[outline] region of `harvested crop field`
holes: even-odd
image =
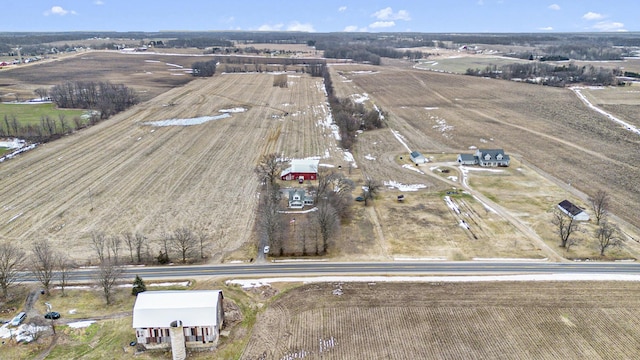
[[[241,359],[436,359],[634,359],[640,350],[639,284],[634,282],[524,282],[502,283],[488,282],[448,283],[411,283],[386,283],[309,284],[289,291],[272,302],[258,318],[250,340]]]
[[[612,212],[637,227],[640,208],[640,190],[637,186],[637,179],[640,175],[640,152],[640,137],[590,109],[570,90],[459,75],[445,74],[392,65],[383,67],[359,65],[332,66],[337,95],[342,97],[365,94],[378,106],[389,113],[389,126],[403,136],[409,148],[426,153],[446,153],[472,152],[473,147],[484,148],[503,148],[509,154],[536,166],[559,186],[564,187],[583,199],[601,189],[609,192],[612,199]],[[397,146],[397,140],[389,136],[388,146]],[[360,153],[358,144],[353,153]],[[556,204],[549,203],[550,208]]]
[[[231,252],[240,248],[249,259],[252,248],[243,245],[251,244],[257,199],[258,181],[253,169],[261,154],[276,152],[286,157],[326,156],[323,161],[341,163],[343,156],[337,151],[331,129],[322,125],[327,115],[321,79],[307,76],[289,76],[289,88],[274,87],[272,74],[227,74],[194,81],[156,97],[95,126],[47,144],[2,164],[0,171],[1,190],[0,239],[15,241],[27,248],[31,240],[48,237],[74,257],[85,260],[94,256],[89,251],[91,233],[96,231],[108,234],[139,231],[148,237],[153,254],[162,234],[181,227],[204,228],[215,242],[213,252]],[[153,121],[217,117],[200,125],[152,126]]]
[[[9,70],[2,71],[2,76],[0,80],[0,95],[4,99],[14,100],[16,94],[23,100],[36,97],[34,91],[38,88],[47,88],[69,81],[80,81],[109,82],[118,84],[122,83],[133,89],[142,101],[148,100],[167,90],[187,83],[193,79],[190,73],[186,73],[194,62],[211,60],[210,58],[185,55],[165,55],[145,53],[124,53],[113,51],[87,51],[71,55],[67,55],[56,58],[52,57],[40,62],[25,65]]]

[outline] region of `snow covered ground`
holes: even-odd
[[[239,285],[244,288],[268,286],[272,283],[283,282],[300,282],[305,283],[332,282],[491,282],[500,281],[504,282],[511,281],[640,281],[640,275],[612,274],[596,274],[587,273],[583,274],[542,274],[520,275],[498,275],[476,276],[337,276],[303,277],[269,278],[253,279],[235,279],[226,281],[226,285]]]

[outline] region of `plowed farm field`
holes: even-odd
[[[149,238],[149,247],[155,255],[161,234],[182,227],[205,228],[215,243],[214,252],[243,250],[248,260],[250,253],[244,245],[251,244],[259,184],[253,170],[261,154],[276,152],[287,158],[321,156],[324,162],[343,161],[329,127],[323,125],[327,116],[322,79],[301,75],[289,75],[288,88],[273,87],[273,74],[221,74],[211,78],[194,80],[184,86],[173,89],[95,126],[59,140],[42,145],[0,166],[0,239],[15,241],[27,249],[32,240],[47,237],[76,259],[93,258],[89,245],[91,233],[97,231],[115,235],[124,231],[141,232]],[[176,124],[183,120],[210,117],[215,120],[189,126]]]
[[[635,359],[640,349],[639,284],[634,282],[545,282],[471,283],[425,283],[421,284],[381,283],[309,284],[289,291],[273,302],[258,318],[250,340],[241,358],[245,360],[266,359],[574,359]]]

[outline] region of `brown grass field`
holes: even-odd
[[[339,97],[367,93],[374,103],[389,113],[389,126],[404,136],[409,147],[425,153],[445,153],[472,152],[469,147],[492,148],[504,148],[507,153],[540,169],[554,184],[567,190],[565,197],[574,196],[586,201],[586,197],[601,189],[608,191],[612,198],[612,212],[634,226],[638,226],[636,213],[640,210],[640,192],[637,185],[640,138],[586,107],[570,90],[486,79],[416,70],[399,66],[376,67],[361,65],[344,65],[331,68],[336,75],[334,83]],[[369,150],[361,141],[353,152],[361,156]],[[387,136],[387,143],[377,145],[383,148],[397,145],[397,140]],[[548,210],[562,199],[549,199]]]
[[[254,215],[259,187],[253,169],[261,154],[275,152],[287,158],[322,157],[321,164],[338,166],[356,182],[355,195],[359,195],[363,177],[370,176],[381,182],[423,186],[418,192],[407,192],[404,203],[394,201],[400,190],[387,186],[371,208],[356,204],[353,221],[344,224],[330,245],[329,255],[337,259],[385,259],[411,256],[457,260],[494,257],[546,258],[543,242],[560,252],[550,224],[552,208],[565,197],[586,207],[586,196],[607,188],[613,199],[612,209],[628,237],[638,239],[636,211],[640,210],[640,193],[636,185],[639,139],[588,108],[569,90],[411,69],[407,63],[392,61],[380,67],[364,65],[336,65],[331,67],[337,96],[369,96],[365,106],[377,105],[388,114],[389,128],[362,133],[352,152],[357,166],[347,173],[348,162],[324,122],[328,115],[321,79],[299,74],[289,74],[289,88],[273,87],[273,74],[218,74],[212,78],[195,80],[177,66],[188,67],[200,57],[104,52],[89,52],[3,72],[4,91],[21,91],[63,81],[88,78],[130,84],[147,101],[97,126],[48,144],[0,166],[2,209],[0,216],[0,239],[19,240],[26,249],[31,239],[47,236],[78,258],[86,259],[91,231],[115,234],[125,231],[141,231],[149,237],[152,251],[163,233],[182,226],[207,228],[219,259],[254,257],[255,252]],[[451,198],[467,214],[465,219],[452,212],[443,200],[446,192],[460,187],[458,167],[449,165],[459,152],[472,152],[469,147],[503,147],[515,163],[501,175],[471,171],[469,183],[493,202],[490,206],[462,193]],[[248,109],[229,118],[194,126],[155,127],[142,124],[149,121],[217,115],[219,110],[237,107]],[[301,214],[297,224],[286,231],[285,245],[289,253],[300,255],[311,250],[298,239],[306,237]],[[587,92],[594,103],[604,106],[635,106],[632,93],[618,103],[614,92],[596,90]],[[459,179],[455,181],[426,164],[416,168],[407,160],[407,148],[421,151]],[[595,250],[585,234],[583,245],[568,256],[590,258]],[[612,253],[615,258],[634,256],[637,245]],[[472,226],[467,231],[459,225],[462,219]],[[487,210],[491,206],[501,207],[500,214]],[[634,87],[626,87],[612,91],[633,91]],[[619,111],[621,117],[631,112]]]
[[[446,283],[384,283],[309,284],[289,291],[276,298],[265,311],[258,316],[251,338],[241,357],[242,360],[271,359],[503,359],[634,359],[640,350],[639,305],[640,285],[634,282],[578,282]],[[332,293],[340,287],[342,295]]]

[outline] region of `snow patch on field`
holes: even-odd
[[[390,129],[392,133],[399,142],[405,147],[408,152],[411,152],[411,150],[404,140],[405,139],[404,136],[397,131]]]
[[[3,148],[14,149],[18,149],[24,147],[26,143],[25,140],[15,138],[11,140],[0,141],[0,147]]]
[[[631,281],[635,282],[640,281],[640,275],[614,274],[596,274],[588,273],[566,274],[555,273],[557,274],[502,275],[485,275],[453,276],[334,276],[312,277],[294,277],[272,278],[250,279],[239,279],[227,280],[224,284],[231,285],[239,285],[245,288],[268,286],[272,283],[285,282],[319,283],[342,282],[449,282],[453,283],[476,282],[489,282],[530,281]]]
[[[357,165],[352,154],[348,151],[344,151],[343,156],[344,161],[351,163],[354,168],[357,168]]]
[[[422,184],[405,184],[399,183],[395,181],[386,181],[385,180],[384,185],[391,189],[395,188],[401,191],[409,192],[410,191],[417,191],[420,189],[426,188],[426,185]]]
[[[445,202],[449,208],[457,214],[460,214],[461,212],[457,204],[454,203],[449,196],[445,196],[444,199]]]
[[[17,329],[8,329],[9,323],[3,325],[0,329],[0,338],[8,338],[12,336],[14,337],[16,342],[19,343],[23,342],[28,343],[34,341],[34,335],[46,330],[47,327],[32,325],[34,324],[24,324],[20,325]]]
[[[368,100],[369,100],[369,95],[366,93],[362,93],[364,94],[354,94],[350,96],[352,97],[354,102],[358,103],[362,103]]]
[[[363,157],[368,160],[375,161],[376,159],[376,157],[374,157],[370,154],[368,154]]]
[[[89,327],[92,324],[96,322],[95,320],[88,320],[84,321],[80,321],[66,324],[71,328],[76,328],[74,329],[83,328]]]
[[[419,173],[424,175],[425,173],[419,169],[415,166],[414,166],[407,164],[403,164],[402,167],[410,170],[415,171]]]
[[[424,107],[424,109],[428,111],[432,110],[436,110],[440,108],[437,107]]]
[[[220,115],[210,116],[206,116],[193,118],[173,119],[164,120],[147,122],[141,123],[144,125],[156,126],[160,127],[171,126],[187,126],[198,125],[203,124],[207,122],[217,120],[231,117],[230,113],[224,113]]]
[[[219,110],[219,112],[224,113],[241,113],[247,111],[247,109],[245,108],[239,107],[235,107],[237,108],[223,109]]]
[[[622,120],[599,108],[591,103],[581,91],[585,87],[569,87],[588,107],[610,119],[610,120],[623,126],[627,130],[632,132],[640,136],[640,129]],[[601,89],[599,88],[595,88],[591,87],[588,89]]]
[[[33,144],[31,145],[25,146],[13,152],[2,157],[0,157],[0,163],[1,163],[12,158],[21,153],[34,149],[38,144]]]
[[[448,125],[445,119],[435,116],[430,116],[430,118],[434,120],[437,124],[431,127],[441,132],[443,137],[450,138],[451,136],[450,132],[454,130],[454,126],[450,125]]]

